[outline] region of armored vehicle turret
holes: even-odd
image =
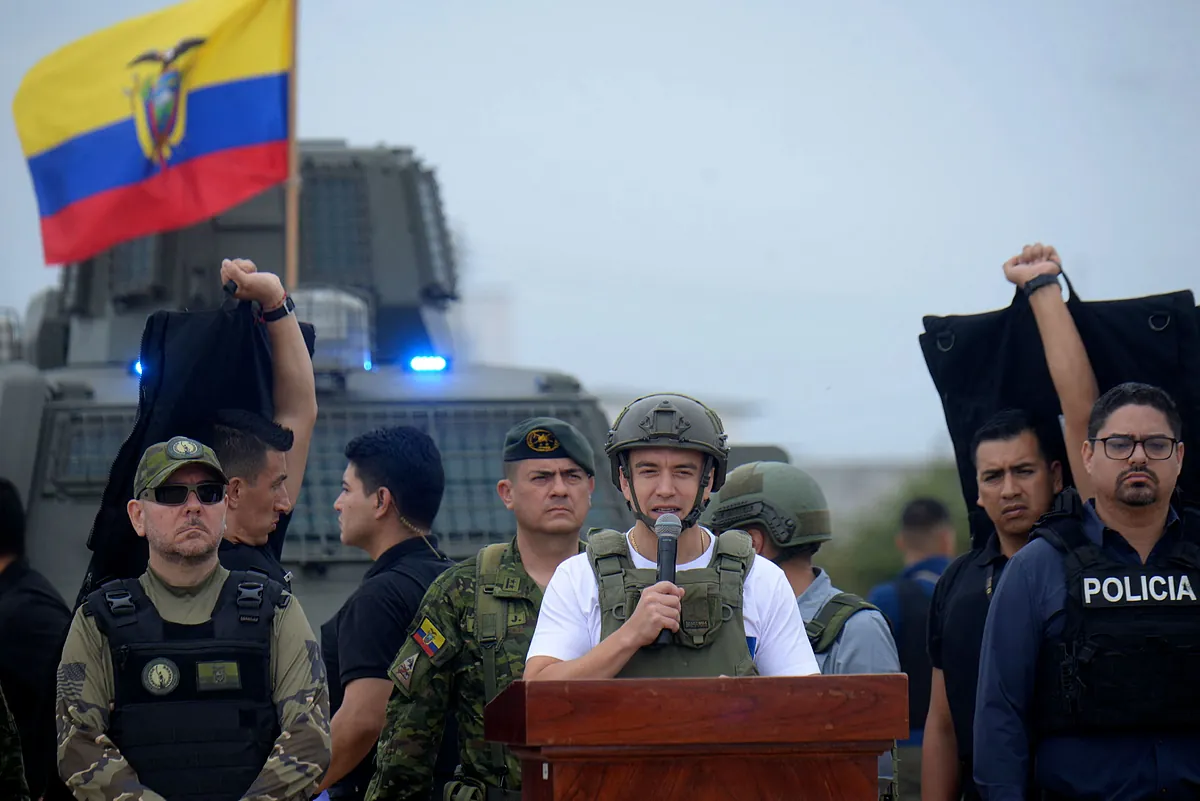
[[[503,435],[512,424],[530,416],[551,415],[578,425],[601,454],[608,423],[599,404],[570,374],[467,362],[458,351],[447,313],[459,299],[458,272],[435,175],[409,149],[352,148],[335,141],[300,142],[302,173],[298,285],[291,288],[300,320],[313,323],[317,333],[315,357],[319,412],[303,487],[284,548],[284,563],[314,625],[327,619],[362,578],[367,556],[340,544],[333,503],[340,490],[345,442],[361,432],[384,424],[413,424],[432,434],[444,457],[448,488],[434,530],[447,554],[464,559],[485,544],[512,537],[513,519],[496,497]],[[114,457],[133,427],[137,408],[140,340],[147,316],[158,309],[212,309],[223,301],[216,271],[223,257],[244,257],[284,276],[284,191],[280,186],[199,225],[126,243],[83,263],[63,267],[59,286],[36,297],[26,315],[23,335],[0,352],[0,471],[20,487],[29,511],[29,557],[67,599],[75,598],[91,555],[86,545]],[[597,480],[588,526],[623,528],[633,521],[622,498],[609,482]]]

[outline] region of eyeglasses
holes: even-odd
[[[155,503],[168,506],[179,506],[186,503],[190,493],[194,491],[201,504],[212,505],[219,503],[224,499],[227,485],[217,482],[202,482],[193,484],[169,484],[160,486],[144,492],[152,494]]]
[[[1142,443],[1144,455],[1151,460],[1166,460],[1174,453],[1178,440],[1174,438],[1163,436],[1154,436],[1143,439],[1138,439],[1123,435],[1116,435],[1104,438],[1092,438],[1090,441],[1103,443],[1105,453],[1108,458],[1116,460],[1128,459],[1134,452],[1138,444]]]

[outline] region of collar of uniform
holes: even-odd
[[[364,578],[370,578],[389,569],[402,559],[423,550],[433,549],[437,551],[437,541],[435,536],[428,535],[425,537],[415,536],[399,543],[389,548],[382,553],[365,573]],[[428,540],[428,544],[422,540]]]
[[[18,582],[18,580],[30,572],[31,567],[26,556],[21,556],[9,564],[7,568],[0,572],[0,594],[4,593]]]
[[[230,572],[217,562],[213,570],[202,580],[198,584],[188,587],[179,587],[169,584],[149,566],[143,574],[142,579],[143,586],[148,592],[151,586],[176,597],[191,597],[201,593],[214,583],[222,583]]]
[[[499,597],[539,598],[542,590],[524,568],[521,558],[517,538],[515,534],[500,561],[500,570],[507,568],[513,569],[519,573],[520,579],[519,586],[511,585],[501,585],[496,588],[495,595]],[[586,543],[581,539],[578,543],[578,553],[586,552]]]
[[[510,564],[522,565],[522,561],[518,545],[518,539],[515,534],[510,541],[510,546],[504,555],[501,560],[501,565]],[[587,544],[584,540],[579,539],[577,553],[582,553],[586,552]]]
[[[1002,551],[998,533],[993,531],[988,538],[985,544],[981,550],[976,560],[978,564],[983,565],[994,564],[998,562],[1006,562],[1007,558]]]
[[[1098,545],[1104,545],[1104,533],[1111,530],[1099,517],[1095,509],[1094,499],[1090,499],[1084,503],[1083,522],[1084,534],[1093,542]],[[1178,535],[1180,527],[1180,518],[1173,505],[1169,505],[1164,531],[1164,536]]]
[[[813,566],[814,580],[796,599],[803,619],[807,620],[816,614],[829,598],[836,594],[837,590],[833,587],[830,575],[820,568]]]

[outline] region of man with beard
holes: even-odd
[[[1065,482],[1057,431],[1045,431],[1024,412],[1015,409],[998,412],[976,431],[970,446],[978,495],[976,501],[994,526],[986,542],[956,559],[944,572],[934,591],[928,616],[927,645],[932,672],[922,754],[922,798],[926,801],[973,801],[980,797],[972,778],[973,727],[983,631],[993,591],[1011,557],[1026,544],[1035,522],[1048,511]],[[1091,498],[1090,484],[1081,456],[1091,410],[1099,391],[1086,350],[1059,288],[1060,258],[1053,247],[1037,244],[1026,247],[1003,265],[1004,276],[1026,294],[1039,331],[1048,368],[1063,413],[1062,436],[1075,484],[1082,498]]]
[[[1181,417],[1172,399],[1158,387],[1129,383],[1110,389],[1094,404],[1081,456],[1096,497],[1085,502],[1072,490],[1064,491],[1031,534],[1031,542],[1014,555],[995,590],[984,631],[974,735],[974,778],[984,799],[1015,799],[1194,799],[1200,791],[1200,683],[1200,533],[1196,509],[1176,508],[1171,501],[1184,459]]]
[[[594,489],[594,457],[591,445],[575,427],[556,418],[540,417],[522,421],[505,434],[503,476],[496,486],[501,500],[514,514],[517,534],[510,542],[488,545],[475,556],[440,574],[426,593],[408,637],[388,672],[395,686],[376,754],[377,769],[366,796],[367,801],[427,800],[431,797],[439,747],[452,721],[457,723],[460,762],[454,778],[435,798],[451,798],[455,801],[521,801],[521,764],[507,748],[484,740],[484,706],[512,682],[522,678],[528,649],[541,608],[543,592],[559,565],[585,548],[580,536]]]
[[[218,564],[218,547],[225,524],[227,479],[213,450],[190,438],[178,437],[148,447],[139,463],[127,511],[134,530],[148,541],[149,566],[140,578],[110,581],[89,594],[72,621],[59,665],[56,698],[59,774],[78,799],[138,798],[144,801],[180,800],[231,801],[247,798],[281,801],[311,797],[329,762],[328,694],[319,649],[299,603],[279,584],[254,572],[230,572]]]

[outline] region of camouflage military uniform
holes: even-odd
[[[113,658],[107,637],[100,632],[90,596],[72,620],[58,669],[56,695],[59,775],[79,801],[163,801],[163,796],[140,783],[136,766],[127,761],[109,734],[115,694]],[[241,801],[309,801],[330,762],[330,729],[328,687],[318,643],[298,601],[285,592],[271,619],[270,656],[271,699],[278,716],[279,733],[270,754]],[[216,563],[212,572],[196,586],[183,588],[169,586],[150,568],[136,581],[159,616],[167,623],[195,626],[209,621],[230,572]],[[150,447],[143,456],[135,476],[134,498],[163,484],[174,471],[187,464],[205,465],[224,475],[212,450],[187,438],[176,438]]]
[[[7,801],[28,801],[29,797],[24,775],[21,745],[16,724],[12,717],[2,690],[0,688],[0,799]]]
[[[505,747],[484,740],[484,704],[522,675],[543,592],[523,568],[515,538],[510,543],[491,546],[439,576],[430,587],[415,617],[414,637],[409,637],[389,671],[396,689],[388,705],[386,723],[378,745],[377,769],[366,795],[366,801],[392,801],[428,798],[432,787],[434,761],[440,745],[447,709],[454,710],[461,743],[461,771],[465,782],[473,786],[519,790],[521,780],[520,763]],[[482,622],[489,614],[477,615],[477,570],[502,608],[491,626]],[[494,572],[483,568],[479,561],[487,555],[496,563]],[[495,677],[489,682],[489,662],[494,663]]]

